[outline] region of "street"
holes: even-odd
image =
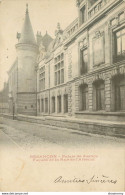
[[[70,129],[53,127],[21,121],[18,121],[4,118],[0,118],[0,191],[55,191],[57,187],[60,192],[65,190],[70,191],[72,185],[72,189],[75,189],[75,184],[65,185],[60,183],[54,184],[54,180],[61,175],[65,178],[71,179],[75,177],[81,178],[85,177],[90,178],[95,174],[101,176],[103,174],[107,176],[112,179],[118,179],[121,183],[121,188],[119,188],[119,182],[117,185],[113,185],[113,190],[123,189],[124,183],[123,176],[124,178],[124,149],[125,143],[123,139],[114,138],[96,135],[92,135],[75,130]],[[95,188],[95,184],[93,182],[90,186],[84,184],[78,183],[76,187],[78,191],[83,190],[90,191]],[[97,184],[98,190],[107,190],[107,186],[101,184],[99,188]],[[111,191],[112,189],[112,185],[108,184],[108,190]],[[117,169],[115,168],[117,165]]]
[[[3,137],[0,137],[0,144],[7,145],[6,138],[8,136],[12,143],[12,141],[20,147],[24,149],[32,148],[36,146],[51,147],[51,146],[64,147],[71,147],[80,148],[85,146],[86,147],[100,147],[98,148],[104,147],[108,147],[109,148],[114,146],[115,147],[122,147],[125,145],[125,141],[124,140],[119,138],[107,137],[99,135],[95,135],[89,134],[75,130],[68,129],[64,128],[54,127],[31,123],[27,122],[8,119],[4,118],[0,118],[0,131],[1,131],[6,135],[3,139]]]

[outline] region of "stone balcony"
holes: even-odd
[[[78,23],[78,18],[77,18],[65,29],[64,33],[65,39],[69,37],[75,32],[76,32],[79,26]]]
[[[116,2],[116,0],[99,0],[95,3],[94,4],[94,5],[89,8],[88,11],[88,19],[92,18],[94,16],[98,13],[103,11],[103,9],[104,9],[110,5],[114,2]]]

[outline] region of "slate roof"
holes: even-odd
[[[19,39],[19,43],[35,44],[36,44],[36,42],[32,27],[29,16],[28,8],[27,6],[26,12],[25,19],[21,34],[21,38]]]
[[[53,38],[49,35],[48,35],[47,31],[46,34],[43,36],[42,41],[43,44],[47,52],[48,47],[53,40]]]

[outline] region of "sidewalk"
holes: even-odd
[[[45,125],[54,126],[62,128],[64,127],[70,129],[78,130],[84,132],[93,134],[97,134],[101,135],[117,137],[121,138],[125,138],[125,122],[100,120],[86,119],[79,119],[74,117],[64,116],[66,117],[58,116],[28,116],[19,114],[15,116],[15,119],[18,120],[34,123],[42,124]],[[13,116],[8,114],[3,114],[3,117],[9,118],[13,119]]]

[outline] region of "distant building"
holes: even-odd
[[[5,81],[4,85],[3,90],[0,91],[0,113],[8,113],[9,111],[9,103],[8,105],[9,100],[8,93],[9,89],[8,82],[6,83]]]
[[[76,3],[78,11],[78,17],[64,30],[62,30],[59,23],[57,25],[57,29],[55,32],[55,39],[53,40],[47,33],[42,37],[41,32],[37,32],[37,43],[35,40],[28,13],[28,9],[27,7],[24,25],[22,32],[17,34],[17,37],[19,41],[16,46],[17,52],[17,59],[9,72],[9,91],[13,98],[10,98],[14,101],[17,113],[23,114],[34,115],[70,116],[75,116],[79,118],[83,118],[107,120],[123,120],[125,115],[125,102],[124,98],[125,94],[125,15],[125,2],[122,0],[77,0]],[[12,76],[14,70],[16,75],[13,85],[11,79]]]

